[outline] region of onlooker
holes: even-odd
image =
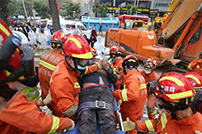
[[[92,36],[94,35],[92,34],[91,33],[90,42],[91,47],[94,47],[94,43],[97,41],[96,37]]]
[[[91,33],[94,37],[95,39],[97,37],[97,33],[95,29],[95,26],[94,26],[91,32]]]
[[[102,35],[102,23],[100,22],[100,27],[99,27],[99,35]],[[100,34],[101,33],[101,34]]]
[[[51,33],[49,29],[49,24],[46,28],[45,26],[44,33],[46,36],[46,45],[50,45],[50,42],[49,41],[51,37]]]
[[[40,30],[38,25],[37,24],[36,31],[36,40],[37,44],[40,44],[41,46],[41,30]]]
[[[32,29],[30,28],[29,32],[28,33],[28,37],[31,43],[32,42],[35,46],[36,47],[37,47],[36,40],[36,35]]]
[[[91,30],[91,26],[89,26],[89,28],[86,33],[87,38],[90,39],[92,28]]]

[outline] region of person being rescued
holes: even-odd
[[[78,111],[78,118],[80,121],[78,129],[79,129],[79,134],[96,134],[96,127],[97,123],[99,124],[100,132],[98,133],[103,134],[108,134],[110,133],[115,134],[116,132],[115,117],[113,113],[114,107],[114,100],[112,90],[110,89],[111,85],[111,83],[115,83],[117,80],[117,78],[109,64],[105,58],[104,58],[101,63],[99,58],[97,57],[94,57],[92,63],[93,64],[97,63],[101,64],[103,68],[97,71],[87,75],[80,76],[81,80],[78,80],[81,86],[81,92],[79,96],[79,107],[77,113]],[[92,52],[94,56],[97,55],[96,54],[96,50],[92,48]]]

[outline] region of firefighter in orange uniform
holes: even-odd
[[[135,56],[129,55],[125,57],[122,64],[124,73],[126,74],[125,76],[124,85],[122,90],[120,89],[114,91],[114,95],[117,99],[121,99],[122,101],[122,103],[120,107],[121,108],[120,111],[124,121],[128,116],[132,121],[136,121],[141,119],[143,115],[143,108],[147,98],[147,90],[144,78],[138,71],[137,68],[139,64],[139,63],[138,59]],[[135,130],[131,131],[130,130],[130,134],[135,134],[138,132]]]
[[[50,92],[52,100],[54,103],[54,109],[58,109],[59,111],[56,116],[62,117],[67,116],[67,117],[71,117],[76,113],[78,106],[78,95],[80,92],[80,86],[77,80],[78,76],[83,70],[85,74],[87,74],[98,70],[98,66],[97,64],[87,67],[87,65],[89,61],[93,56],[90,49],[89,45],[85,38],[79,35],[73,35],[73,36],[68,38],[68,39],[64,44],[65,58],[62,62],[57,65],[52,75],[52,81],[50,87]]]
[[[68,118],[59,118],[54,116],[48,115],[47,116],[45,112],[41,112],[39,108],[32,102],[27,100],[27,95],[21,93],[13,102],[9,107],[9,108],[3,110],[1,115],[0,116],[0,133],[3,134],[15,134],[13,133],[20,134],[26,134],[30,132],[43,134],[52,133],[58,132],[64,129],[71,130],[73,129],[75,125],[73,120],[72,120]]]
[[[65,34],[62,30],[58,30],[60,31],[55,32],[51,38],[50,43],[51,41],[51,46],[53,49],[52,51],[41,56],[40,59],[39,67],[38,71],[40,84],[42,91],[42,96],[41,94],[42,100],[39,100],[37,103],[38,106],[42,106],[47,105],[51,111],[52,111],[53,115],[57,115],[58,110],[59,111],[57,108],[53,108],[54,102],[52,102],[51,96],[49,91],[50,89],[50,79],[53,71],[58,63],[60,63],[64,58],[63,54],[64,54],[63,44],[70,36],[70,34]]]
[[[68,39],[69,35],[66,35],[62,30],[58,30],[60,31],[55,32],[51,38],[50,43],[51,41],[51,46],[53,49],[52,51],[42,55],[40,58],[40,64],[39,62],[38,72],[40,83],[40,84],[42,91],[42,100],[40,100],[38,101],[38,105],[46,105],[47,103],[47,99],[46,99],[44,104],[44,100],[48,94],[49,93],[50,85],[49,86],[51,76],[53,71],[58,63],[60,63],[64,58],[63,54],[64,52],[62,47],[65,41]],[[52,103],[48,103],[50,104],[48,105],[51,110],[53,110],[51,107]],[[54,114],[54,111],[53,112]]]
[[[190,80],[191,83],[196,91],[196,95],[195,95],[193,100],[191,104],[193,110],[200,112],[202,115],[202,76],[194,72],[189,72],[184,74],[183,75],[189,80]]]
[[[155,100],[155,96],[150,93],[149,90],[151,82],[155,80],[158,80],[159,76],[158,75],[154,70],[156,68],[157,64],[155,59],[151,58],[148,59],[144,61],[143,60],[144,65],[144,69],[141,71],[140,72],[143,76],[145,79],[145,81],[147,85],[148,94],[147,99],[148,97],[147,103],[147,107],[148,115],[149,119],[154,119],[156,115],[157,110],[154,108]]]
[[[199,56],[199,59],[195,59],[192,61],[191,61],[187,67],[189,69],[191,69],[191,72],[195,72],[201,75],[202,77],[202,51]]]
[[[28,47],[24,46],[19,47],[21,42],[19,39],[12,35],[8,28],[3,24],[1,20],[0,21],[1,26],[0,31],[0,36],[7,40],[0,41],[0,61],[1,65],[0,70],[0,99],[5,104],[0,103],[1,107],[4,106],[5,108],[0,110],[0,133],[5,134],[11,134],[15,133],[20,134],[24,134],[29,132],[40,133],[53,133],[61,130],[66,128],[70,130],[74,128],[74,122],[67,118],[60,118],[48,115],[45,115],[45,112],[41,112],[38,108],[34,103],[27,100],[30,96],[27,96],[23,93],[19,93],[26,87],[16,80],[21,80],[29,77],[35,75],[34,66],[34,54],[32,49]]]
[[[161,76],[159,80],[155,83],[154,84],[155,88],[151,88],[151,92],[156,96],[156,103],[159,108],[163,109],[164,113],[160,114],[158,119],[156,120],[146,120],[145,122],[139,121],[134,122],[129,120],[129,118],[128,117],[126,122],[125,120],[123,123],[125,131],[136,130],[142,130],[146,132],[146,133],[151,132],[156,132],[159,134],[201,134],[202,130],[202,116],[200,113],[192,111],[190,104],[192,99],[195,94],[194,88],[193,87],[188,79],[181,74],[173,72],[169,72]]]
[[[110,49],[110,56],[109,60],[111,64],[112,68],[114,72],[117,76],[118,80],[114,85],[115,90],[116,89],[120,89],[120,87],[124,80],[124,76],[122,64],[123,60],[121,56],[122,54],[120,47],[119,47],[115,45],[116,46],[112,46]]]

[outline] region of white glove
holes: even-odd
[[[196,134],[202,134],[200,131],[196,130],[195,133]]]
[[[72,121],[72,126],[66,130],[70,131],[73,130],[75,128],[75,124],[73,120],[70,119],[71,123]]]

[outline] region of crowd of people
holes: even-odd
[[[7,26],[0,19],[1,27],[0,32],[2,39],[0,42],[0,94],[0,133],[5,134],[49,133],[62,132],[67,133],[74,130],[78,123],[78,134],[96,134],[98,130],[100,134],[116,134],[118,130],[124,133],[124,131],[130,134],[136,134],[140,130],[146,133],[151,132],[155,132],[159,134],[201,134],[202,130],[202,97],[201,54],[198,59],[192,62],[188,66],[190,72],[183,74],[172,72],[166,73],[160,76],[154,71],[157,66],[157,61],[152,58],[143,61],[144,69],[138,70],[139,60],[133,55],[123,55],[123,47],[114,45],[110,48],[100,47],[89,44],[88,37],[94,36],[99,43],[102,39],[96,33],[94,28],[87,37],[76,34],[70,34],[60,30],[52,34],[50,40],[50,44],[53,49],[51,52],[41,55],[40,60],[39,67],[34,67],[34,56],[33,47],[27,43],[22,44],[22,36],[18,34],[13,35]],[[40,110],[39,106],[46,106],[52,111],[52,115],[48,115]],[[114,111],[117,103],[120,112],[123,118],[116,119],[117,115]],[[143,121],[144,105],[147,105],[148,120]],[[41,89],[41,96],[37,87],[39,82]],[[96,129],[99,124],[99,130]]]

